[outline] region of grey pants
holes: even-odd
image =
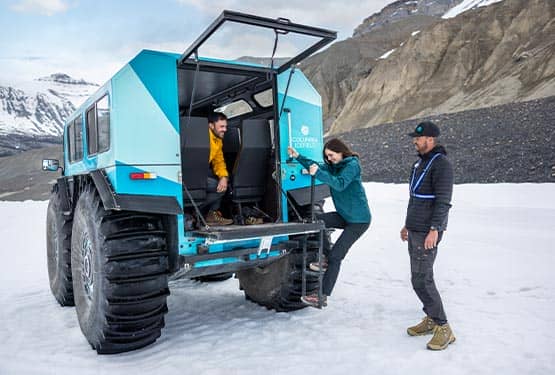
[[[423,305],[423,311],[439,325],[447,323],[447,318],[443,306],[441,298],[434,281],[433,266],[437,253],[438,247],[427,250],[424,247],[424,242],[428,232],[419,232],[409,231],[408,236],[408,249],[410,258],[411,272],[411,280],[413,288]],[[441,240],[443,232],[440,232],[438,238],[438,245]]]
[[[217,192],[217,187],[219,180],[215,175],[209,175],[207,179],[206,198],[204,202],[200,205],[200,209],[203,215],[207,214],[210,211],[215,211],[219,210],[222,199],[226,192]]]
[[[326,228],[338,228],[344,230],[332,247],[330,242],[328,236],[324,236],[323,251],[328,260],[328,267],[324,275],[323,282],[323,294],[330,296],[338,277],[340,269],[341,263],[350,248],[354,243],[368,228],[371,223],[348,223],[336,212],[331,212],[318,215],[318,219],[323,220],[325,224]]]

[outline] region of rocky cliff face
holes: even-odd
[[[326,132],[344,107],[347,97],[357,86],[360,81],[368,76],[385,53],[398,47],[415,32],[425,30],[441,20],[443,14],[464,0],[402,0],[393,2],[378,12],[365,19],[355,30],[352,38],[336,43],[323,52],[312,57],[303,62],[301,68],[322,96],[324,120],[324,125]]]
[[[440,18],[424,15],[415,15],[398,21],[385,23],[376,31],[364,33],[360,35],[334,44],[324,51],[309,58],[301,64],[301,68],[321,95],[322,99],[325,127],[326,131],[342,110],[347,97],[357,86],[359,82],[370,74],[381,56],[386,52],[397,47],[402,43],[416,30],[425,29],[438,22]]]
[[[359,81],[357,86],[348,97],[343,108],[331,128],[332,133],[344,132],[352,129],[440,113],[452,112],[544,97],[555,95],[555,0],[506,0],[495,4],[467,11],[454,18],[443,20],[411,37],[385,59],[379,60],[368,76]]]

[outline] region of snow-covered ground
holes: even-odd
[[[405,332],[406,327],[418,322],[423,314],[410,285],[407,246],[398,239],[407,200],[407,185],[368,183],[366,187],[373,214],[372,226],[362,239],[358,241],[347,256],[329,306],[322,310],[310,308],[291,313],[274,313],[245,300],[234,279],[212,285],[182,280],[172,282],[166,325],[159,340],[154,344],[138,351],[112,356],[100,356],[92,351],[80,331],[74,309],[60,307],[51,295],[48,285],[45,252],[45,226],[46,202],[0,202],[0,236],[2,240],[0,270],[0,374],[139,374],[523,374],[555,374],[555,184],[460,185],[455,187],[455,197],[448,230],[441,244],[435,270],[437,282],[457,340],[444,352],[431,352],[424,348],[429,337],[408,337]]]

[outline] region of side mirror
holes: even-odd
[[[59,160],[55,159],[43,159],[42,164],[42,170],[47,171],[56,171],[61,168],[59,164]]]

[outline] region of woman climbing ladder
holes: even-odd
[[[324,221],[326,228],[336,228],[344,230],[333,246],[324,235],[324,259],[322,259],[322,267],[325,272],[323,280],[323,306],[327,306],[327,297],[331,295],[333,289],[339,274],[341,263],[352,245],[360,238],[370,225],[371,215],[364,188],[361,181],[361,171],[358,154],[354,152],[340,140],[335,138],[330,140],[324,145],[323,156],[325,163],[318,163],[301,155],[292,147],[287,148],[289,155],[296,160],[308,170],[310,174],[325,184],[329,185],[333,202],[337,211],[320,214],[317,218]],[[319,301],[317,293],[301,297],[304,303],[311,306],[317,307]],[[320,271],[319,262],[310,263],[310,268],[315,271]]]

